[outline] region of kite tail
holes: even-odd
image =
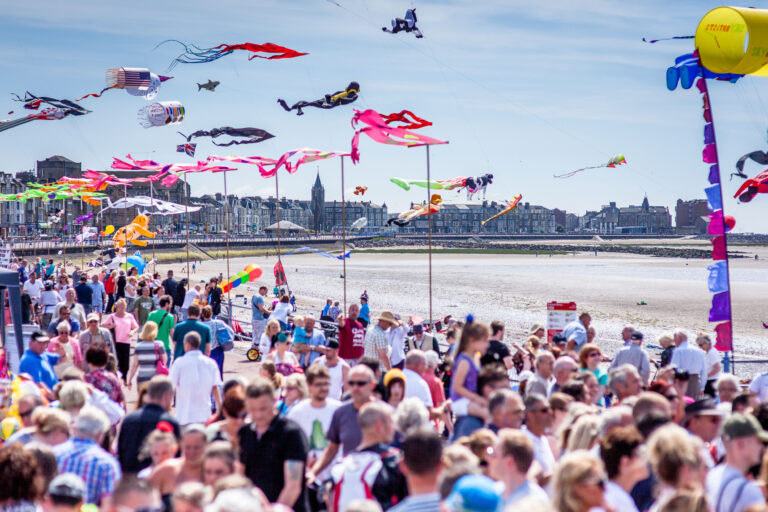
[[[673,37],[669,37],[652,40],[647,40],[646,38],[642,38],[642,41],[647,43],[652,44],[656,43],[660,41],[676,40],[689,39],[693,39],[696,37],[694,36],[671,36]]]
[[[189,142],[193,136],[192,134],[189,136],[187,136],[182,133],[177,131],[178,135],[179,134],[187,140],[187,142]]]
[[[553,175],[553,177],[558,178],[568,178],[573,176],[578,173],[587,169],[589,168],[583,168],[577,170],[566,173],[559,175]]]
[[[288,106],[286,101],[282,99],[278,99],[277,102],[285,110],[289,112],[293,109],[292,108]]]
[[[115,85],[109,86],[103,89],[98,93],[90,93],[85,95],[80,98],[79,98],[74,101],[80,101],[86,98],[93,97],[97,98],[101,97],[102,94],[111,89],[117,88],[118,86],[116,83]]]

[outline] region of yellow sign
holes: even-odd
[[[763,76],[768,76],[768,10],[733,7],[718,7],[708,12],[699,23],[695,36],[695,45],[698,50],[702,64],[709,70],[715,73],[749,74]]]

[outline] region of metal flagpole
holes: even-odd
[[[341,191],[342,213],[342,251],[343,273],[343,302],[344,306],[343,309],[345,316],[347,311],[347,286],[346,256],[345,258],[346,250],[346,228],[345,205],[345,196],[344,161],[344,157],[342,154],[341,159]]]
[[[278,174],[276,171],[275,178],[276,202],[277,237],[278,243],[277,255],[278,261],[282,269],[286,287],[287,289],[291,289],[290,288],[287,281],[287,273],[282,265],[281,258],[281,241],[280,218],[279,190],[278,181]]]
[[[189,190],[187,182],[187,173],[184,173],[185,202],[186,229],[186,270],[188,287],[190,285],[189,278],[190,280],[189,271],[189,240],[190,222],[188,209],[189,195]]]
[[[429,325],[431,330],[433,325],[432,296],[432,222],[431,224],[432,217],[430,209],[431,207],[431,191],[430,182],[431,178],[430,165],[430,147],[427,143],[426,148],[427,178],[427,204],[426,206],[428,226],[428,269],[429,291]]]
[[[228,209],[227,173],[228,172],[223,172],[224,188],[224,202],[225,206],[224,210],[225,218],[225,227],[226,249],[226,261],[227,277],[231,276],[230,271],[229,239],[229,226],[230,228]],[[227,293],[228,310],[229,312],[228,316],[230,327],[232,324],[232,318],[233,314],[231,298],[231,286]]]
[[[156,269],[156,265],[155,244],[155,238],[152,238],[152,259],[154,263],[153,264],[153,274]],[[150,183],[150,189],[151,207],[151,211],[154,212],[154,203],[153,184],[151,180]]]

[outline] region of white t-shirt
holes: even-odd
[[[333,367],[328,366],[326,356],[324,355],[316,359],[313,364],[321,364],[329,370],[330,376],[330,384],[329,397],[340,401],[343,391],[343,367],[348,364],[339,357],[337,364]]]
[[[415,397],[422,401],[426,407],[430,408],[433,407],[433,403],[429,387],[424,379],[417,373],[407,368],[406,367],[403,371],[405,378],[405,398]]]
[[[753,379],[749,386],[749,390],[759,395],[760,401],[764,402],[768,400],[768,373],[763,373]]]
[[[404,344],[404,340],[407,333],[407,327],[403,326],[398,326],[390,329],[388,334],[389,338],[390,352],[390,361],[393,366],[397,365],[405,359]]]
[[[624,512],[639,512],[630,494],[617,484],[611,481],[607,481],[604,493],[604,499],[607,504],[613,506],[614,510]]]
[[[187,425],[193,423],[200,423],[205,424],[211,415],[211,395],[213,386],[222,386],[222,382],[218,367],[215,361],[198,350],[192,350],[175,360],[171,368],[169,376],[176,390],[176,417],[180,425]]]
[[[33,284],[30,280],[25,281],[23,287],[23,291],[27,292],[35,303],[39,301],[41,292],[44,288],[42,281],[37,278]]]
[[[287,323],[287,315],[293,311],[293,306],[289,303],[284,303],[280,302],[275,305],[274,311],[270,315],[268,320],[276,319],[277,320],[284,323]]]
[[[533,450],[534,460],[536,460],[542,468],[543,472],[546,473],[552,470],[555,464],[555,459],[551,449],[551,447],[546,438],[537,436],[528,430],[526,426],[523,426],[521,430],[527,434],[533,443]]]
[[[288,412],[287,417],[297,423],[305,434],[308,440],[310,453],[314,453],[319,458],[325,448],[329,443],[326,437],[331,421],[333,414],[341,405],[340,401],[328,398],[324,407],[320,408],[312,407],[310,399],[304,399],[297,404]],[[326,476],[330,476],[330,467],[334,464],[330,464],[319,476],[321,481],[324,481]]]
[[[705,355],[706,370],[707,374],[711,371],[715,364],[720,363],[721,359],[719,353],[714,347],[707,351]],[[722,373],[722,369],[715,374],[715,375],[707,377],[707,380],[713,380],[719,378]]]
[[[199,292],[193,288],[186,292],[183,304],[182,305],[182,309],[188,309],[193,303],[193,302],[199,298]]]
[[[765,504],[765,499],[759,487],[753,482],[749,481],[735,468],[722,464],[709,471],[706,480],[706,490],[709,498],[710,504],[715,512],[740,512],[752,505]]]

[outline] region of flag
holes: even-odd
[[[275,264],[273,272],[275,277],[276,282],[276,286],[280,286],[286,284],[287,282],[284,270],[280,260]]]
[[[189,157],[194,157],[196,148],[196,143],[187,143],[185,144],[177,145],[177,152],[181,152],[186,153]]]

